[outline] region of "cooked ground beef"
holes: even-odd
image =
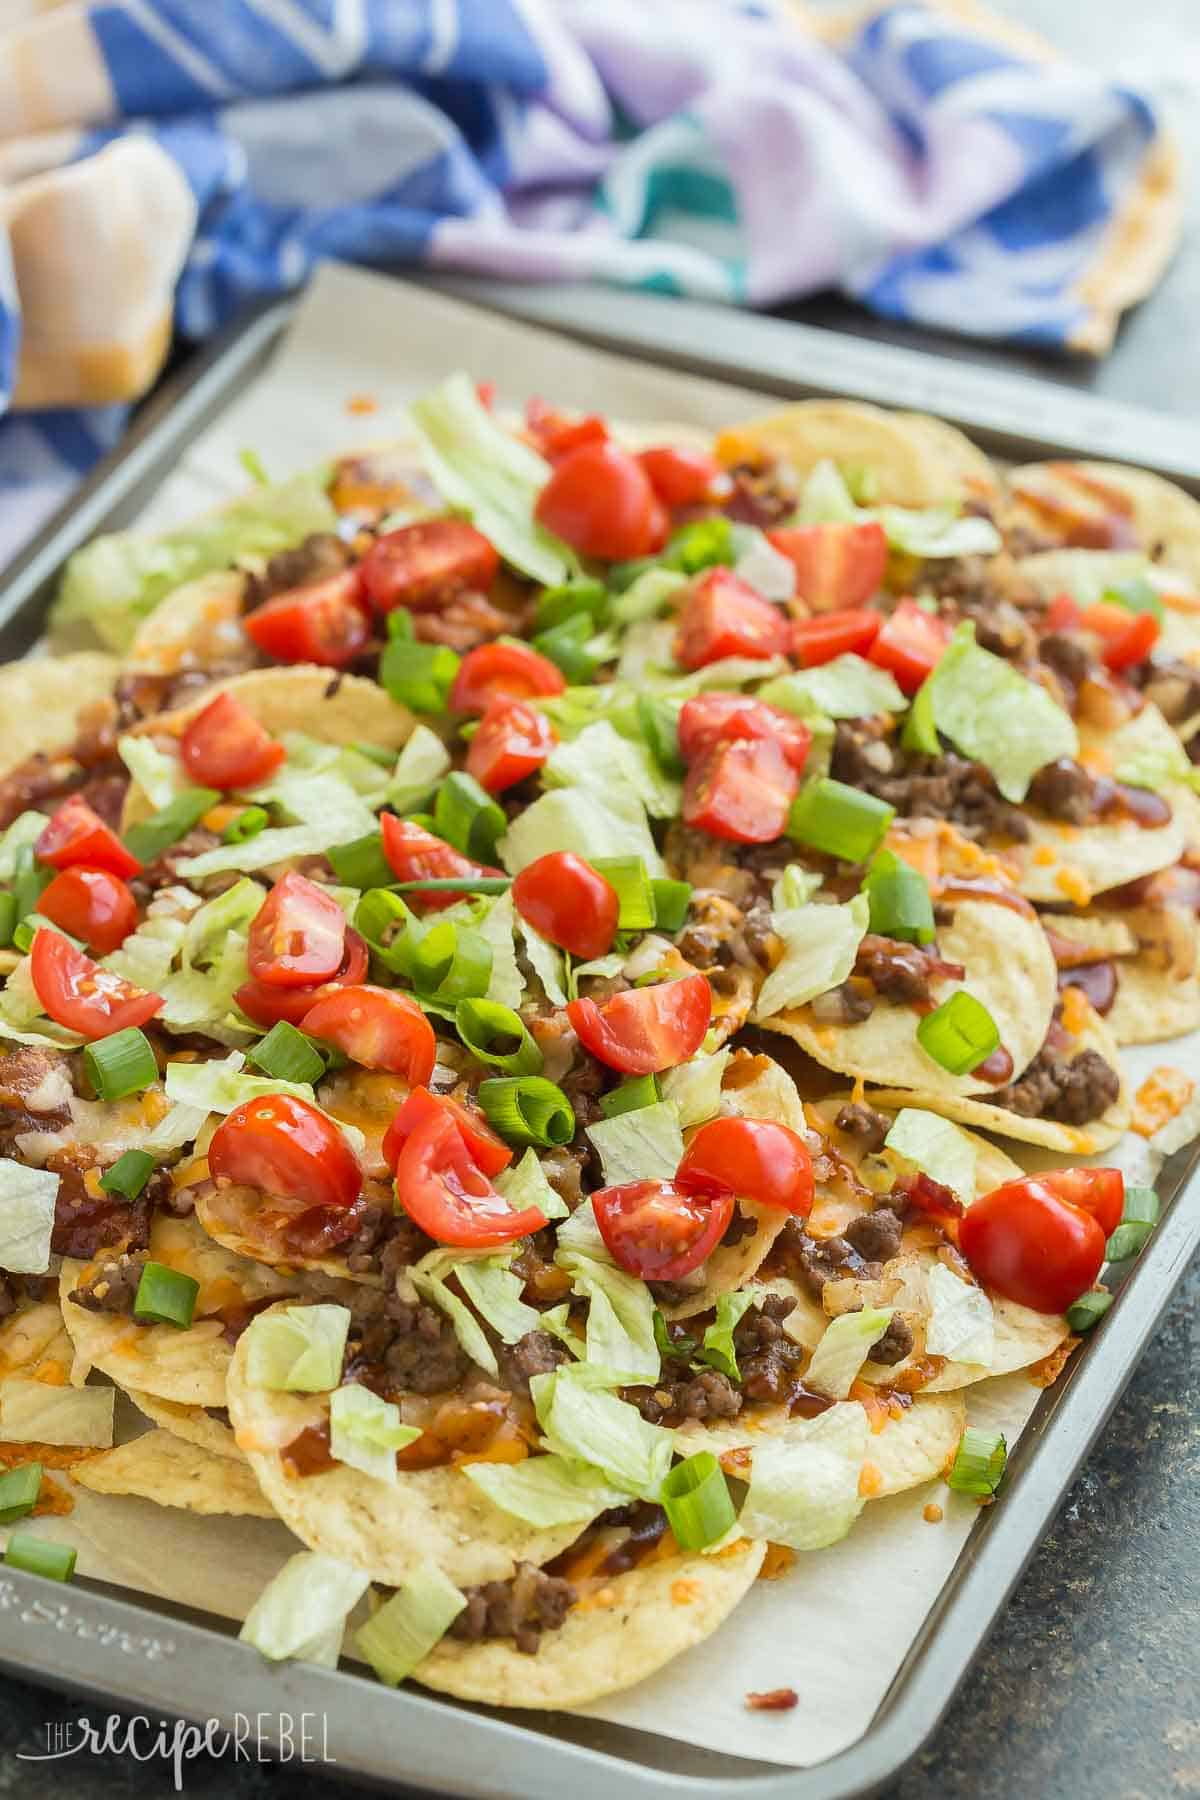
[[[470,1365],[457,1340],[451,1322],[434,1307],[389,1296],[381,1312],[372,1317],[363,1328],[358,1356],[365,1364],[383,1370],[389,1389],[417,1394],[435,1394],[452,1390],[460,1384]]]
[[[880,996],[900,1004],[922,1003],[931,1000],[931,981],[949,968],[933,953],[917,946],[869,932],[862,940],[857,953],[854,974],[870,982]]]
[[[787,1402],[799,1379],[799,1366],[805,1354],[783,1331],[783,1322],[794,1309],[796,1303],[790,1296],[768,1294],[745,1314],[734,1331],[734,1344],[744,1395],[753,1400],[765,1402]]]
[[[13,1047],[0,1054],[0,1152],[13,1155],[13,1138],[24,1132],[58,1129],[70,1123],[69,1103],[72,1093],[69,1058],[61,1052],[33,1047]]]
[[[345,1243],[344,1252],[348,1268],[356,1274],[376,1272],[382,1273],[386,1285],[391,1286],[398,1271],[411,1265],[435,1247],[434,1240],[421,1230],[408,1215],[395,1211],[390,1205],[380,1204],[368,1207],[363,1214],[356,1234]]]
[[[847,1103],[840,1108],[835,1120],[836,1127],[855,1139],[865,1153],[872,1154],[882,1150],[890,1125],[889,1120],[865,1104]]]
[[[875,1005],[875,994],[867,981],[850,979],[816,997],[813,1003],[814,1017],[822,1024],[832,1023],[850,1025],[859,1023],[870,1017]]]
[[[661,1539],[666,1529],[666,1516],[662,1507],[651,1502],[639,1501],[626,1506],[610,1509],[597,1519],[597,1526],[627,1526],[627,1532],[619,1544],[608,1554],[603,1564],[603,1573],[613,1575],[624,1572],[635,1565],[641,1553]]]
[[[857,1216],[847,1224],[843,1235],[855,1252],[867,1262],[884,1264],[898,1254],[903,1230],[903,1221],[890,1206],[877,1204],[872,1211]]]
[[[770,925],[770,908],[757,902],[746,913],[725,895],[712,890],[693,892],[688,921],[675,940],[679,953],[695,968],[701,970],[757,965],[769,967],[778,940]]]
[[[1118,1099],[1120,1088],[1119,1075],[1096,1050],[1087,1049],[1070,1059],[1044,1047],[1019,1079],[991,1096],[992,1103],[1016,1112],[1022,1117],[1043,1118],[1074,1125],[1083,1125],[1101,1116]]]
[[[311,533],[299,546],[278,552],[269,559],[262,575],[248,575],[245,591],[245,610],[250,611],[276,595],[294,588],[311,585],[337,573],[351,561],[352,550],[335,534],[330,532]]]
[[[119,1246],[124,1250],[144,1250],[148,1244],[153,1195],[149,1184],[133,1202],[102,1190],[93,1194],[86,1183],[87,1172],[99,1165],[96,1151],[88,1146],[71,1146],[51,1153],[45,1160],[45,1167],[60,1177],[51,1243],[53,1252],[89,1261],[101,1250]]]
[[[115,792],[114,781],[126,785],[129,777],[116,754],[116,707],[107,699],[87,708],[80,718],[75,744],[56,753],[37,752],[8,772],[0,782],[0,829],[4,829],[25,810],[53,811],[56,803],[71,793],[82,791],[99,799],[108,822]]]
[[[181,864],[217,847],[222,841],[217,834],[198,826],[148,864],[132,884],[136,895],[141,899],[161,888],[185,882],[207,897],[215,897],[237,883],[242,878],[237,871],[229,870],[196,879],[181,874]]]
[[[743,1396],[724,1374],[714,1369],[672,1375],[671,1371],[685,1369],[686,1365],[667,1363],[658,1384],[652,1388],[629,1388],[622,1390],[623,1398],[632,1403],[648,1422],[674,1427],[688,1419],[705,1420],[735,1417],[741,1409]]]
[[[878,1278],[882,1264],[864,1259],[845,1234],[819,1239],[808,1235],[799,1219],[791,1216],[778,1234],[772,1247],[771,1261],[794,1279],[799,1280],[814,1298],[819,1299],[827,1281],[845,1277]]]
[[[520,616],[500,610],[481,592],[468,591],[454,596],[433,610],[412,613],[416,640],[444,645],[462,654],[503,634],[520,631]]]
[[[553,1148],[541,1158],[542,1170],[549,1184],[572,1211],[582,1202],[585,1193],[583,1174],[591,1160],[590,1145]]]
[[[1092,664],[1088,651],[1079,639],[1066,633],[1052,632],[1042,638],[1038,645],[1038,657],[1068,689],[1067,698],[1072,701],[1075,692],[1090,675]]]
[[[1002,799],[987,768],[947,752],[937,757],[907,752],[886,740],[887,724],[881,720],[838,721],[830,771],[834,778],[872,794],[895,808],[900,817],[931,818],[949,822],[970,837],[1002,835],[1024,842],[1029,829],[1019,810]]]
[[[1178,659],[1170,658],[1140,665],[1143,690],[1147,699],[1157,706],[1170,723],[1179,724],[1200,712],[1200,668]]]
[[[735,465],[728,471],[733,486],[723,508],[728,518],[763,528],[778,524],[794,512],[799,498],[794,476],[784,465],[773,460],[766,460],[761,463],[744,463]]]
[[[757,1222],[735,1205],[731,1218],[721,1241],[723,1246],[730,1247],[735,1246],[748,1236],[755,1234],[757,1230]]]
[[[503,1374],[510,1391],[528,1394],[530,1378],[535,1375],[550,1372],[572,1359],[566,1346],[549,1332],[532,1329],[503,1353]]]
[[[145,1251],[122,1254],[112,1260],[102,1261],[96,1271],[68,1296],[72,1302],[91,1311],[131,1315],[135,1297],[147,1258]]]
[[[1078,763],[1068,758],[1059,758],[1037,771],[1032,780],[1027,796],[1030,804],[1044,811],[1053,818],[1077,826],[1085,825],[1092,816],[1094,805],[1094,782],[1089,772]]]
[[[450,1636],[470,1642],[496,1638],[514,1638],[517,1650],[530,1656],[538,1651],[543,1632],[559,1629],[576,1598],[576,1591],[570,1582],[546,1573],[532,1564],[519,1562],[514,1577],[506,1581],[494,1581],[463,1589],[467,1604],[450,1627]]]
[[[914,1340],[912,1330],[903,1318],[894,1314],[884,1332],[871,1348],[868,1360],[890,1366],[902,1361],[912,1351]]]
[[[0,1271],[0,1320],[9,1317],[23,1301],[36,1302],[52,1299],[56,1296],[58,1285],[56,1278],[52,1276],[19,1275]]]

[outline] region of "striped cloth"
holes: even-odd
[[[834,47],[770,5],[721,0],[45,0],[18,0],[23,19],[0,36],[0,329],[0,499],[0,555],[16,541],[121,432],[121,405],[154,377],[173,328],[204,338],[251,298],[299,286],[319,258],[463,270],[531,280],[603,280],[663,293],[760,306],[833,286],[889,317],[1048,346],[1103,347],[1116,313],[1099,278],[1163,145],[1147,101],[1086,71],[1017,51],[924,4],[889,5]]]

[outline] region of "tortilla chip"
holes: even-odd
[[[220,666],[228,670],[231,661],[244,660],[248,668],[257,657],[240,625],[246,576],[240,569],[208,573],[173,590],[140,622],[125,661],[130,672],[154,675],[168,675]]]
[[[74,743],[77,733],[77,716],[83,708],[110,697],[121,667],[116,658],[97,652],[84,652],[57,658],[33,657],[7,664],[0,671],[0,773],[4,773],[37,752],[64,752]]]
[[[0,1326],[0,1378],[14,1374],[37,1374],[61,1368],[65,1375],[71,1368],[74,1354],[72,1344],[64,1326],[61,1308],[57,1301],[24,1302]]]
[[[189,1406],[163,1400],[142,1390],[126,1388],[125,1393],[143,1415],[163,1430],[212,1455],[237,1462],[245,1460],[235,1441],[231,1427],[201,1406]]]
[[[276,737],[290,732],[307,732],[331,744],[344,745],[365,741],[380,747],[401,749],[415,724],[409,710],[391,699],[382,686],[364,677],[305,664],[252,670],[215,685],[185,707],[148,718],[133,728],[139,734],[176,736],[220,692],[230,693]]]
[[[96,1493],[137,1496],[163,1506],[182,1508],[200,1514],[275,1517],[273,1509],[261,1493],[249,1469],[225,1457],[212,1455],[166,1430],[153,1429],[128,1442],[76,1466],[71,1473],[78,1484]]]
[[[1157,552],[1155,559],[1189,577],[1195,591],[1200,592],[1200,502],[1173,483],[1153,473],[1125,465],[1082,460],[1067,466],[1079,469],[1085,477],[1121,492],[1131,505],[1133,524],[1143,553]],[[1009,472],[1009,486],[1014,491],[1025,485],[1079,510],[1104,511],[1101,497],[1089,501],[1088,491],[1062,474],[1063,463],[1021,465]],[[1026,508],[1030,521],[1043,531],[1049,528],[1035,509]],[[1200,617],[1195,623],[1200,634]]]
[[[1200,975],[1195,973],[1181,979],[1154,963],[1148,955],[1120,960],[1117,965],[1117,992],[1112,1006],[1105,1016],[1105,1023],[1117,1045],[1152,1043],[1181,1036],[1200,1027]]]
[[[973,1384],[977,1381],[1015,1372],[1039,1362],[1060,1346],[1070,1334],[1065,1316],[1037,1312],[997,1295],[991,1294],[995,1333],[993,1358],[986,1370],[981,1371],[978,1365],[950,1360],[920,1390],[922,1396],[944,1394]]]
[[[894,417],[925,443],[929,450],[942,461],[945,483],[943,497],[995,500],[1002,494],[1001,473],[985,452],[960,430],[942,419],[926,414],[901,411]]]
[[[542,1710],[578,1706],[633,1686],[715,1632],[754,1583],[768,1546],[740,1539],[716,1555],[680,1555],[620,1574],[584,1596],[568,1614],[561,1630],[545,1633],[536,1657],[522,1654],[507,1639],[472,1643],[446,1637],[414,1671],[413,1679],[437,1691],[493,1705]]]
[[[1139,947],[1138,939],[1125,914],[1088,909],[1077,913],[1051,914],[1045,917],[1045,925],[1055,935],[1091,954],[1079,956],[1080,963],[1130,957],[1137,954]]]
[[[1024,817],[1029,828],[1029,839],[1004,852],[1016,871],[1016,884],[1026,897],[1036,902],[1086,904],[1093,896],[1174,865],[1192,843],[1200,842],[1200,800],[1185,787],[1173,786],[1163,792],[1173,811],[1169,823],[1146,828],[1129,818],[1077,828],[1025,811]]]
[[[923,429],[914,429],[905,417],[867,404],[811,399],[727,429],[718,436],[715,453],[726,466],[763,455],[781,459],[805,477],[822,459],[869,468],[877,481],[879,502],[922,508],[955,498],[947,484],[952,478],[942,445]]]

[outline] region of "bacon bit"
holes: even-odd
[[[746,1706],[748,1710],[763,1711],[790,1711],[798,1705],[799,1697],[797,1691],[791,1688],[780,1688],[775,1690],[746,1693]]]
[[[865,1498],[877,1497],[881,1492],[884,1482],[882,1471],[873,1462],[865,1461],[861,1468],[858,1485],[858,1493]]]
[[[718,1460],[725,1474],[741,1479],[748,1478],[751,1469],[752,1457],[751,1449],[746,1446],[739,1446],[721,1453]]]
[[[670,1593],[672,1604],[679,1606],[690,1605],[700,1598],[702,1593],[702,1586],[698,1580],[689,1578],[681,1578],[672,1583]]]
[[[773,1542],[769,1542],[757,1579],[762,1580],[777,1580],[790,1571],[797,1561],[796,1552],[791,1547]]]
[[[1190,1101],[1195,1090],[1195,1081],[1176,1065],[1163,1065],[1155,1068],[1137,1090],[1130,1128],[1147,1139],[1177,1115]]]
[[[922,1516],[925,1521],[931,1523],[941,1522],[944,1516],[942,1507],[937,1502],[930,1502],[924,1507]]]
[[[1054,1351],[1044,1358],[1028,1366],[1027,1373],[1030,1383],[1038,1388],[1047,1388],[1057,1380],[1068,1358],[1082,1339],[1073,1335],[1067,1337]]]
[[[1082,989],[1072,985],[1068,985],[1061,990],[1061,1017],[1064,1028],[1073,1036],[1078,1037],[1084,1032],[1090,1023],[1092,1015],[1092,1009]]]
[[[349,397],[346,403],[346,410],[353,415],[367,415],[372,414],[378,410],[378,400],[372,395],[365,393],[359,393]]]
[[[1075,905],[1081,907],[1088,905],[1093,896],[1090,886],[1080,870],[1070,865],[1065,865],[1058,870],[1055,879],[1055,886]]]
[[[1052,865],[1057,859],[1057,853],[1051,845],[1039,845],[1032,852],[1031,860],[1036,866],[1045,867]]]

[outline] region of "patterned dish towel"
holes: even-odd
[[[420,265],[532,280],[592,280],[760,307],[833,286],[887,316],[971,333],[1099,353],[1109,346],[1120,310],[1153,284],[1173,245],[1178,203],[1173,151],[1146,99],[1057,59],[1037,41],[974,9],[974,3],[894,5],[831,29],[806,18],[797,6],[690,0],[6,0],[0,36],[0,412],[0,557],[12,549],[120,433],[126,403],[154,380],[175,326],[190,338],[206,336],[251,298],[299,286],[319,258]]]

